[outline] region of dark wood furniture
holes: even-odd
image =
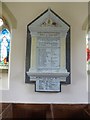
[[[9,103],[7,104],[8,103],[4,104],[6,103],[2,104],[2,112],[0,109],[0,115],[2,115],[2,120],[8,120],[6,119],[15,120],[27,120],[25,119],[32,120],[64,120],[62,119],[67,120],[79,119],[78,118],[81,120],[90,120],[90,105],[88,104],[22,104],[18,103],[20,104],[16,104],[12,103],[14,104]]]
[[[1,104],[0,102],[0,119],[3,120],[7,120],[8,119],[9,120],[13,118],[12,113],[13,113],[12,108],[12,104],[10,103],[5,103]]]
[[[90,104],[88,104],[84,109],[84,115],[86,119],[86,120],[90,120]]]

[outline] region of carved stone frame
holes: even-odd
[[[71,82],[71,69],[70,62],[71,64],[70,56],[71,58],[70,53],[71,53],[70,48],[70,31],[71,33],[70,29],[70,25],[67,23],[53,11],[50,9],[50,11],[54,14],[61,20],[69,27],[69,29],[67,33],[66,40],[66,68],[69,73],[70,73],[66,79],[66,81],[63,81],[60,83],[64,85],[65,84],[70,84]],[[25,73],[25,83],[33,83],[33,81],[30,81],[30,79],[28,75],[27,74],[28,70],[29,71],[30,66],[31,52],[31,33],[29,29],[29,26],[38,19],[44,14],[49,10],[47,10],[43,13],[33,21],[29,24],[27,26],[27,37],[26,52],[26,58]]]

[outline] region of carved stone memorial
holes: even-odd
[[[35,91],[38,92],[60,92],[61,90],[61,84],[70,84],[70,25],[68,24],[60,17],[53,11],[50,9],[48,9],[38,17],[27,26],[27,40],[26,59],[26,78],[25,82],[28,83],[35,83]]]

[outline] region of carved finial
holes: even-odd
[[[48,7],[48,11],[52,10],[50,9],[52,8]]]

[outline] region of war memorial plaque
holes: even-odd
[[[53,11],[51,9],[47,9],[43,14],[29,24],[28,25],[27,40],[26,65],[26,83],[34,83],[35,85],[35,92],[60,92],[61,90],[61,85],[62,83],[66,84],[70,84],[70,44],[70,36],[69,38],[70,33],[69,32],[70,28],[69,24],[68,24]]]

